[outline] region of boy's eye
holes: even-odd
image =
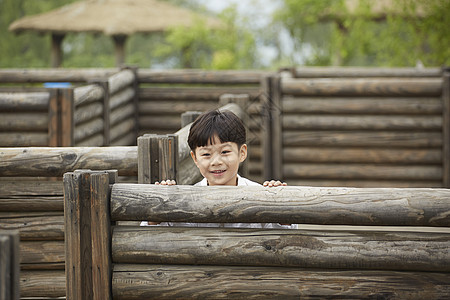
[[[232,152],[228,150],[224,150],[223,152],[222,150],[222,154],[226,154]]]
[[[210,154],[208,153],[205,153],[201,154],[201,156],[210,156]]]

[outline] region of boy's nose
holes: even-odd
[[[221,158],[220,155],[213,155],[211,163],[213,164],[211,165],[217,165],[221,164],[222,160],[221,162]]]

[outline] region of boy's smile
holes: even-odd
[[[235,186],[237,182],[237,175],[239,164],[245,160],[247,156],[247,147],[244,143],[238,150],[238,145],[233,142],[229,142],[221,143],[218,136],[214,136],[212,140],[213,144],[209,143],[205,146],[196,148],[195,151],[190,153],[194,161],[201,173],[207,180],[210,186],[219,185],[230,185]]]

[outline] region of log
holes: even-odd
[[[143,220],[185,222],[245,223],[274,222],[293,224],[297,223],[363,225],[449,226],[450,220],[448,213],[450,190],[442,189],[377,189],[296,187],[290,186],[277,188],[247,187],[158,186],[141,184],[115,184],[112,189],[111,200],[111,212],[112,220],[121,221]]]
[[[66,287],[65,274],[64,270],[60,270],[44,271],[40,270],[32,271],[27,270],[25,271],[21,271],[20,276],[20,293],[22,298],[27,297],[44,297],[53,298],[64,297],[66,296],[65,289]]]
[[[175,87],[169,86],[171,87],[141,87],[139,90],[139,97],[140,101],[146,101],[150,99],[154,99],[157,101],[169,100],[188,101],[192,100],[199,101],[218,101],[222,94],[249,94],[251,99],[259,97],[260,91],[258,87]]]
[[[103,99],[105,93],[103,88],[101,86],[94,84],[90,85],[89,85],[78,87],[77,86],[74,90],[74,103],[75,107],[89,103],[100,101],[102,99]]]
[[[133,98],[135,95],[135,91],[132,87],[128,87],[118,92],[112,96],[111,97],[109,101],[109,106],[110,110],[113,110],[118,107],[123,105],[124,104],[129,102],[132,103]]]
[[[350,180],[330,179],[309,179],[303,178],[301,179],[290,179],[285,181],[289,184],[287,185],[302,186],[325,187],[346,187],[369,188],[443,188],[441,180],[431,181],[413,181],[409,180],[407,181],[398,180],[400,181],[388,180],[360,180],[354,179]]]
[[[180,115],[150,115],[152,116],[144,115],[139,115],[139,128],[147,132],[151,132],[153,133],[159,130],[167,130],[171,133],[180,129]]]
[[[112,75],[108,78],[109,94],[114,94],[128,86],[132,86],[134,82],[135,78],[133,71],[128,69],[124,69],[117,73]]]
[[[401,180],[424,181],[437,181],[442,179],[442,167],[438,165],[421,166],[411,165],[402,166],[392,165],[357,164],[338,164],[328,163],[324,164],[302,163],[283,164],[283,177],[285,180],[301,178],[320,179],[345,179],[356,180],[360,179],[373,180]]]
[[[83,140],[79,141],[76,142],[75,147],[99,147],[105,145],[103,133],[98,133]]]
[[[354,98],[335,98],[313,97],[297,97],[287,96],[282,98],[282,107],[284,112],[290,114],[299,113],[312,114],[380,114],[389,115],[393,114],[406,115],[438,115],[442,114],[442,100],[438,98],[408,98],[404,97],[400,98],[382,98],[376,97]]]
[[[0,197],[0,210],[3,211],[63,211],[63,195],[55,196],[49,196],[45,195],[39,196],[15,196],[4,197]]]
[[[23,241],[20,245],[20,261],[22,270],[27,269],[64,269],[65,258],[64,245],[64,241]]]
[[[110,125],[112,126],[116,125],[120,122],[129,117],[134,117],[134,110],[135,108],[133,103],[129,103],[110,112]]]
[[[326,148],[322,147],[284,147],[283,152],[283,163],[297,162],[308,163],[365,163],[415,165],[437,165],[441,164],[442,158],[442,153],[441,149],[396,149],[364,148],[342,147],[343,148],[334,147]]]
[[[379,271],[317,270],[307,270],[295,268],[216,266],[120,265],[114,266],[113,281],[113,298],[117,300],[128,299],[148,299],[152,298],[165,299],[223,299],[315,299],[332,298],[359,299],[384,298],[389,297],[402,299],[447,298],[450,294],[449,275],[444,273],[399,272]]]
[[[64,219],[63,212],[58,212],[58,216],[51,215],[47,212],[47,216],[42,216],[8,217],[0,216],[0,230],[20,230],[20,237],[21,241],[30,240],[64,240]]]
[[[135,229],[135,228],[118,228],[114,230],[112,241],[112,258],[115,263],[150,264],[217,265],[270,266],[331,269],[357,269],[450,272],[450,241],[447,233],[375,232],[352,231],[342,232],[331,231],[230,229],[216,228],[185,228],[155,227]]]
[[[101,118],[96,118],[94,119],[82,124],[80,124],[75,128],[74,133],[74,139],[75,143],[77,143],[97,133],[102,133],[103,131],[103,119]]]
[[[293,69],[293,76],[297,78],[314,78],[353,77],[357,78],[366,77],[442,77],[442,68],[395,68],[361,67],[301,67]]]
[[[131,145],[135,145],[136,143],[136,137],[134,136],[129,135],[126,135],[119,137],[116,139],[112,140],[110,146],[116,146]]]
[[[108,77],[120,70],[116,68],[108,68],[86,69],[79,68],[75,69],[47,68],[41,69],[0,69],[0,82],[5,83],[25,83],[58,82],[86,82],[95,79]]]
[[[335,130],[325,131],[291,131],[285,130],[283,133],[283,146],[328,146],[335,147],[339,146],[358,147],[373,147],[406,148],[438,148],[442,146],[442,134],[439,132],[413,132],[391,131],[375,131],[371,132],[363,131],[339,131]]]
[[[203,177],[191,157],[187,157],[179,163],[178,178],[178,184],[187,185],[192,185],[200,181]]]
[[[164,83],[197,84],[221,84],[219,85],[228,84],[259,84],[261,76],[271,73],[266,71],[244,70],[211,71],[197,70],[177,70],[159,71],[148,69],[138,69],[138,77],[139,83]]]
[[[79,125],[95,118],[102,117],[103,115],[103,104],[99,102],[94,102],[89,104],[81,106],[82,107],[77,107],[74,114],[74,118],[75,126]]]
[[[191,101],[160,101],[156,100],[148,101],[139,101],[139,114],[143,115],[152,114],[175,114],[179,115],[185,112],[190,111],[206,111],[211,110],[217,107],[217,103],[213,102],[197,101],[195,98]]]
[[[0,186],[0,198],[7,198],[11,196],[18,196],[26,197],[39,196],[44,193],[47,196],[63,196],[63,187],[62,182],[48,182],[50,181],[41,182],[32,180],[30,181],[4,181]],[[15,178],[10,179],[14,180]]]
[[[137,138],[134,131],[136,125],[135,123],[135,119],[131,117],[125,120],[123,120],[119,123],[111,127],[110,135],[111,141],[111,143],[113,143],[119,139],[125,136],[125,135],[130,137],[131,143],[125,144],[117,144],[119,145],[123,145],[123,146],[127,145],[136,144],[136,140]]]
[[[281,81],[281,89],[283,94],[307,96],[399,96],[412,96],[416,97],[425,96],[440,96],[442,92],[442,78],[331,78],[309,79],[303,79],[283,78]]]
[[[0,131],[32,131],[34,132],[39,131],[43,131],[47,132],[48,128],[48,117],[47,112],[43,113],[39,112],[31,113],[26,112],[24,113],[0,113]]]
[[[137,176],[137,146],[131,146],[129,147],[63,147],[49,148],[45,147],[39,148],[0,148],[0,176],[32,176],[61,177],[64,173],[80,169],[105,170],[114,169],[118,169],[121,176]]]
[[[47,132],[29,132],[25,133],[19,132],[0,132],[0,145],[3,147],[18,147],[31,146],[35,147],[42,146],[48,146],[48,136]]]
[[[0,92],[0,111],[4,112],[8,112],[31,111],[31,112],[38,111],[47,111],[49,103],[49,98],[50,96],[48,92],[21,93],[6,93]]]
[[[297,115],[284,115],[282,123],[283,129],[292,130],[359,130],[400,131],[405,130],[410,131],[414,130],[429,131],[441,131],[442,125],[442,116],[390,116],[380,115],[376,116],[368,115],[363,116],[347,115],[303,115],[300,117]]]

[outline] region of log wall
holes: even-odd
[[[445,89],[448,84],[443,70],[439,69],[416,70],[412,69],[324,68],[298,68],[269,79],[270,90],[266,88],[271,97],[267,102],[271,113],[271,132],[267,132],[264,139],[270,140],[266,153],[272,153],[265,158],[269,177],[281,178],[293,185],[328,186],[382,187],[450,187],[448,180],[448,163],[450,152],[447,147],[450,138],[448,134],[449,102]]]

